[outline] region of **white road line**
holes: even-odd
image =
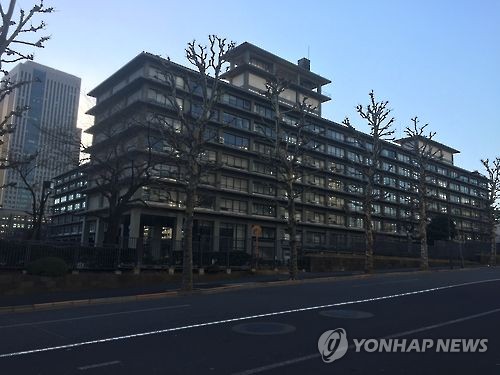
[[[423,332],[450,325],[478,318],[500,312],[500,308],[456,319],[436,324],[423,327],[413,330],[397,333],[382,337],[381,339],[399,338],[422,332]],[[283,367],[317,358],[320,358],[320,353],[315,353],[309,355],[293,358],[292,359],[263,366],[231,374],[233,375],[252,375]],[[349,345],[349,349],[354,349],[355,345]]]
[[[28,326],[39,325],[54,323],[73,321],[79,320],[92,319],[104,317],[137,313],[165,310],[180,308],[189,307],[189,304],[182,305],[178,305],[162,307],[144,309],[125,311],[116,312],[112,313],[96,314],[77,317],[71,318],[66,318],[50,320],[32,322],[11,324],[9,325],[0,326],[0,329],[13,328]]]
[[[265,317],[275,316],[334,307],[377,301],[407,296],[420,294],[459,287],[484,283],[500,281],[500,279],[491,279],[465,283],[455,284],[396,294],[389,295],[358,300],[335,303],[323,305],[300,308],[274,312],[234,318],[195,324],[158,330],[120,336],[104,338],[57,346],[34,349],[16,352],[0,354],[0,358],[4,358],[44,352],[78,347],[115,341],[160,334],[190,329],[210,326],[247,320]]]
[[[108,361],[110,362],[106,362],[95,364],[84,366],[78,367],[77,369],[81,371],[97,368],[114,365],[122,363],[119,361]]]

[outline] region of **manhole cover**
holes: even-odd
[[[279,323],[263,322],[258,322],[254,323],[246,323],[237,325],[231,328],[232,330],[238,333],[256,335],[277,335],[289,333],[295,331],[295,327],[291,325]]]
[[[319,314],[323,316],[334,318],[349,319],[363,319],[370,318],[374,316],[372,313],[362,311],[352,310],[327,310],[323,311],[320,311]]]

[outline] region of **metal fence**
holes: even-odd
[[[72,270],[104,270],[142,268],[162,269],[171,267],[180,268],[183,262],[182,242],[174,240],[148,240],[132,238],[121,238],[117,245],[100,247],[84,246],[78,243],[58,242],[38,242],[14,240],[0,240],[0,269],[22,269],[35,260],[46,257],[57,257],[63,259]],[[211,238],[200,238],[193,241],[193,267],[198,268],[218,269],[223,268],[248,268],[255,264],[268,265],[274,267],[285,264],[289,258],[289,250],[288,241],[280,241],[280,252],[273,241],[259,243],[259,250],[255,252],[254,241],[250,241],[250,248],[246,249],[247,241],[222,237],[215,240]],[[429,259],[454,259],[478,262],[488,258],[490,249],[488,243],[469,242],[438,241],[433,245],[429,245]],[[363,235],[340,235],[329,239],[329,244],[298,243],[299,258],[303,258],[309,254],[326,253],[355,254],[362,255],[365,251],[365,244]],[[420,245],[404,239],[377,237],[374,244],[374,254],[378,255],[416,258],[420,257]],[[214,243],[219,243],[218,249],[214,249]]]
[[[132,238],[122,238],[117,245],[96,247],[64,242],[43,242],[8,240],[0,240],[0,269],[24,269],[32,262],[38,259],[46,257],[57,257],[63,259],[72,270],[101,270],[130,269],[138,267],[144,268],[161,269],[173,267],[181,267],[183,262],[182,241],[164,240],[157,242],[147,242]],[[239,245],[233,241],[232,245],[226,244],[223,251],[213,251],[211,245],[207,245],[206,241],[193,241],[193,267],[198,268],[210,267],[215,269],[219,267],[249,267],[251,262],[251,255],[239,249]]]

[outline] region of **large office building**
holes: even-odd
[[[82,165],[56,176],[53,180],[53,194],[52,196],[53,204],[51,212],[52,214],[49,229],[49,237],[54,240],[79,243],[81,239],[83,217],[82,213],[86,210],[86,197],[84,191],[87,185],[87,177],[84,171],[86,165]]]
[[[224,93],[213,114],[210,125],[217,134],[206,156],[223,166],[207,177],[200,193],[203,199],[195,210],[195,240],[206,245],[208,250],[220,250],[229,245],[234,250],[252,251],[252,226],[259,225],[262,233],[259,243],[263,257],[287,259],[286,201],[276,182],[276,171],[266,156],[273,145],[267,136],[273,129],[274,113],[268,99],[262,95],[267,79],[277,75],[284,77],[291,83],[281,95],[280,104],[283,108],[282,125],[292,138],[297,120],[289,109],[305,98],[316,108],[308,117],[310,135],[315,144],[303,159],[304,177],[300,183],[305,187],[297,203],[300,245],[304,250],[333,249],[352,235],[361,235],[363,231],[362,205],[363,177],[355,167],[364,152],[357,142],[360,135],[351,128],[321,117],[321,105],[331,99],[321,91],[329,80],[311,71],[309,59],[301,59],[296,65],[249,43],[242,43],[227,55],[230,65],[225,75]],[[144,149],[143,130],[134,123],[124,123],[124,118],[130,118],[140,113],[152,113],[176,117],[167,99],[169,83],[164,78],[165,61],[153,54],[141,53],[89,93],[96,98],[96,106],[89,111],[95,118],[95,124],[87,131],[93,135],[92,152],[96,154],[110,145],[110,138],[105,135],[111,129],[122,129],[112,138],[117,142],[125,142],[130,150]],[[429,215],[446,214],[455,220],[460,237],[465,240],[486,240],[485,205],[486,179],[478,173],[465,170],[455,165],[453,155],[459,151],[434,141],[431,147],[441,150],[441,158],[431,162],[428,169]],[[377,235],[405,239],[411,223],[415,222],[415,213],[411,206],[416,194],[414,188],[417,175],[413,145],[416,139],[402,139],[396,142],[384,142],[381,159],[379,187],[381,199],[374,204],[374,225]],[[184,195],[175,178],[174,167],[166,165],[158,169],[158,176],[166,181],[164,187],[145,186],[133,196],[138,202],[124,211],[121,236],[145,239],[149,237],[181,239]],[[90,172],[87,201],[86,228],[94,228],[96,243],[102,242],[104,227],[102,218],[106,215],[106,201],[96,188]],[[169,63],[169,68],[176,77],[178,100],[183,102],[184,108],[197,108],[190,104],[183,77],[196,73],[180,65]],[[370,135],[361,134],[369,144]]]
[[[19,160],[24,160],[31,155],[37,155],[33,163],[34,167],[27,176],[30,185],[36,187],[37,193],[41,194],[45,181],[46,186],[54,177],[74,167],[78,163],[79,155],[79,145],[78,141],[81,131],[77,127],[77,118],[81,80],[77,77],[31,61],[27,61],[16,66],[8,75],[13,82],[29,82],[16,89],[2,101],[0,110],[2,118],[16,108],[28,107],[21,117],[14,120],[15,126],[14,132],[4,136],[0,151],[1,157],[12,161]],[[0,208],[22,212],[31,212],[32,199],[29,191],[25,189],[19,174],[13,169],[0,170],[0,186],[10,186],[0,190]]]

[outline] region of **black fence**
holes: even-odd
[[[22,269],[35,260],[46,257],[57,257],[62,259],[74,270],[107,270],[141,268],[161,269],[182,266],[183,258],[182,245],[181,241],[163,240],[156,243],[141,241],[131,238],[121,239],[119,244],[115,246],[96,247],[64,242],[44,242],[5,240],[0,240],[0,269]],[[240,244],[233,240],[231,246],[227,241],[223,251],[214,251],[207,241],[193,241],[193,267],[198,268],[226,268],[249,267],[251,263],[251,255],[244,251],[239,250]]]
[[[104,247],[83,246],[79,243],[57,242],[35,242],[15,240],[0,240],[0,269],[24,269],[30,263],[38,259],[51,256],[61,258],[74,270],[107,270],[140,268],[163,269],[172,267],[181,269],[183,261],[182,242],[174,240],[164,240],[150,241],[132,238],[122,238],[117,245]],[[201,238],[193,241],[193,267],[198,268],[216,269],[229,268],[249,268],[259,264],[274,267],[286,264],[289,257],[288,241],[280,241],[281,250],[277,250],[275,241],[259,241],[259,248],[256,249],[254,240],[249,243],[250,248],[246,249],[246,240],[220,237],[215,241],[211,238]],[[436,241],[435,245],[428,245],[429,259],[453,259],[476,262],[482,262],[489,257],[490,243],[442,241]],[[355,254],[362,255],[365,251],[365,244],[363,235],[339,235],[329,239],[329,245],[306,243],[298,243],[299,260],[309,254],[326,253]],[[378,255],[416,258],[420,257],[420,244],[408,240],[388,237],[376,237],[374,245],[374,254]],[[218,249],[214,249],[214,243],[219,243]]]

